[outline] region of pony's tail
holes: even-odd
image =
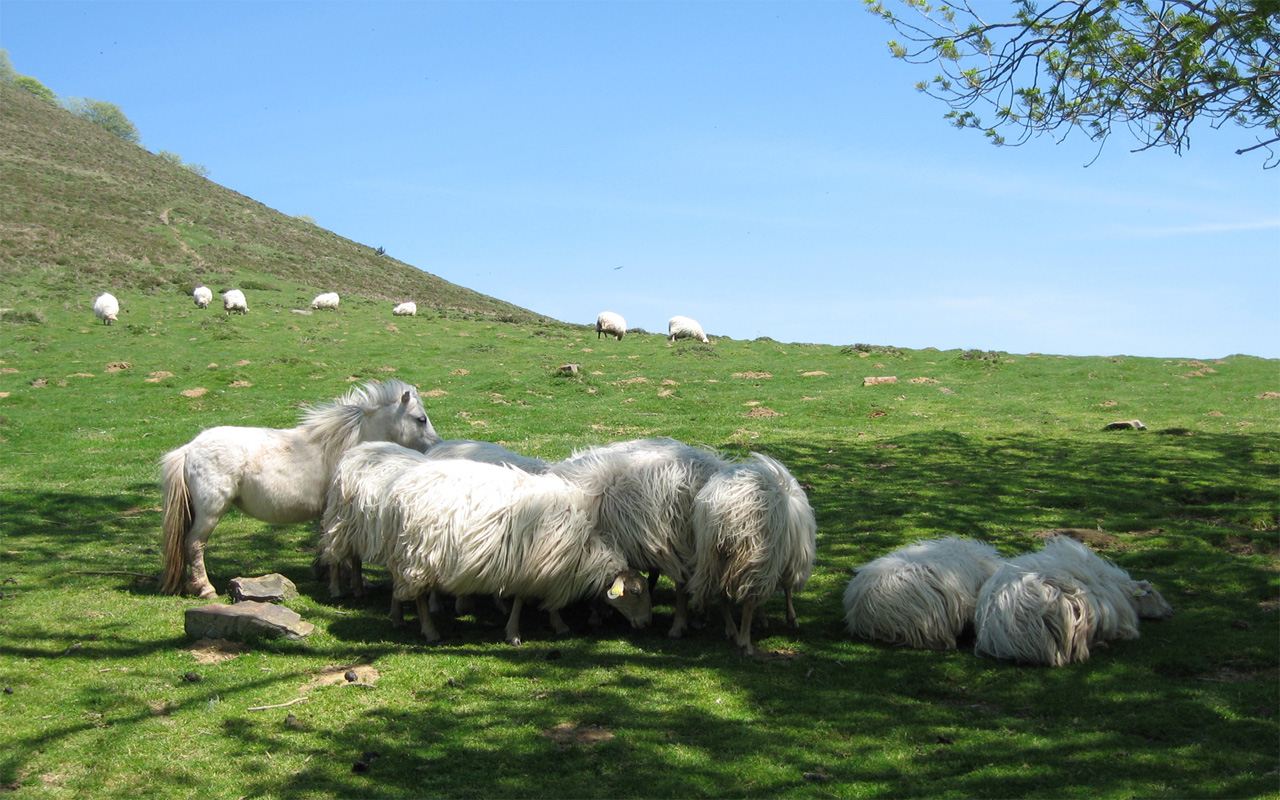
[[[163,486],[163,515],[162,520],[164,565],[161,577],[161,592],[167,594],[178,594],[182,590],[187,568],[186,551],[184,541],[192,520],[190,497],[185,478],[186,447],[182,447],[168,453],[161,459],[161,478]]]

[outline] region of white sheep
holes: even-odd
[[[1164,620],[1172,617],[1172,607],[1147,581],[1133,581],[1125,571],[1070,538],[1059,536],[1050,539],[1043,549],[1006,561],[981,588],[975,612],[976,640],[974,653],[1000,659],[1055,666],[1086,660],[1095,646],[1113,639],[1137,639],[1139,618]]]
[[[597,533],[590,501],[583,492],[553,474],[534,475],[515,468],[464,460],[448,459],[425,462],[401,472],[388,489],[386,522],[392,545],[387,559],[394,585],[393,619],[403,600],[416,600],[423,635],[432,642],[440,638],[432,623],[426,598],[433,589],[455,595],[501,594],[515,597],[504,635],[510,644],[520,644],[519,617],[523,601],[540,597],[558,635],[569,631],[558,613],[568,602],[595,595],[621,611],[635,627],[646,627],[652,615],[647,580],[630,568],[622,554]]]
[[[388,536],[383,527],[389,486],[404,470],[426,461],[424,453],[389,442],[370,442],[350,448],[339,461],[328,487],[318,549],[320,562],[329,567],[330,593],[333,598],[343,597],[345,590],[342,581],[343,573],[349,575],[351,593],[358,597],[365,593],[362,571],[364,563],[386,566]]]
[[[598,316],[596,326],[597,338],[600,339],[602,335],[614,335],[619,342],[623,337],[626,331],[626,321],[621,315],[610,311],[603,311]]]
[[[224,308],[228,314],[235,312],[242,314],[247,314],[248,310],[247,302],[244,293],[238,289],[231,289],[223,292]]]
[[[658,570],[675,583],[676,605],[669,637],[680,638],[688,627],[688,595],[684,586],[693,568],[695,547],[692,520],[693,500],[708,479],[728,463],[716,453],[664,437],[620,442],[579,451],[564,461],[552,463],[549,470],[584,491],[591,500],[598,531],[614,545],[633,568],[649,572]]]
[[[953,650],[957,647],[956,640],[972,622],[980,588],[1002,563],[999,553],[991,545],[977,540],[951,536],[921,542],[901,548],[857,568],[845,591],[844,602],[846,626],[854,636],[917,649]]]
[[[310,307],[313,309],[318,309],[337,310],[340,302],[339,294],[332,292],[326,292],[316,296],[311,303]]]
[[[117,317],[119,312],[119,303],[116,297],[109,293],[103,293],[95,299],[93,307],[95,316],[108,326],[117,321]]]
[[[416,302],[402,302],[395,306],[392,311],[394,316],[416,316],[417,310]]]
[[[212,300],[213,295],[211,290],[207,287],[202,285],[195,288],[192,293],[195,305],[199,308],[203,309],[208,307]]]
[[[671,317],[668,324],[669,336],[669,341],[685,338],[697,339],[703,343],[710,343],[701,326],[697,321],[687,317],[678,315]]]
[[[798,628],[792,594],[804,588],[813,569],[816,546],[816,521],[812,507],[796,479],[778,460],[754,452],[750,461],[733,464],[712,475],[694,500],[693,517],[696,545],[694,569],[687,589],[697,608],[718,602],[723,612],[726,636],[734,640],[744,654],[752,654],[751,633],[753,615],[780,587],[785,595],[787,625]],[[730,604],[742,606],[741,626],[734,625]]]

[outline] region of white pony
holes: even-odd
[[[346,450],[363,441],[391,441],[422,452],[441,440],[431,424],[416,388],[398,380],[372,381],[355,388],[341,398],[309,409],[295,429],[277,429],[223,426],[208,429],[187,444],[162,457],[164,566],[161,591],[172,594],[185,590],[209,599],[218,595],[207,576],[203,558],[205,545],[218,521],[233,505],[254,518],[276,524],[291,524],[319,518],[324,510],[326,492],[336,464]]]

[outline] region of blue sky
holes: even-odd
[[[236,2],[4,2],[0,7],[0,42],[19,73],[34,76],[59,95],[115,102],[137,126],[148,150],[169,150],[210,169],[210,179],[285,213],[313,217],[319,225],[459,284],[565,321],[591,323],[602,309],[622,313],[630,326],[665,332],[670,315],[692,315],[710,334],[781,341],[1004,350],[1015,353],[1213,358],[1238,353],[1280,358],[1280,170],[1264,171],[1260,155],[1233,155],[1256,140],[1242,128],[1196,129],[1189,153],[1129,152],[1136,145],[1119,132],[1101,150],[1079,133],[1001,149],[946,124],[943,105],[912,89],[932,72],[893,60],[884,46],[895,32],[856,2]]]

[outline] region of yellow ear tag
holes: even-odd
[[[612,600],[623,596],[625,587],[623,578],[619,577],[607,592],[607,598]]]

